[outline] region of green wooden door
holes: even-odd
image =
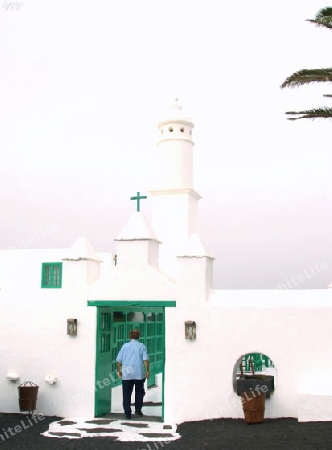
[[[147,382],[147,386],[150,387],[156,384],[156,376],[158,373],[162,373],[163,369],[164,361],[164,316],[163,312],[151,312],[145,315],[146,330],[144,342],[147,347],[148,352],[149,356],[150,366],[150,376]]]
[[[97,307],[97,332],[96,355],[96,371],[95,394],[95,413],[96,417],[106,414],[110,412],[110,406],[112,379],[111,338],[111,332],[112,314],[109,307]]]

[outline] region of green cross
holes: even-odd
[[[134,197],[129,198],[132,200],[136,200],[137,202],[137,212],[141,211],[140,210],[140,200],[143,199],[147,199],[147,196],[141,196],[139,191],[138,193],[137,191],[137,195]]]

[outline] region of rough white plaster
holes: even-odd
[[[180,246],[179,251],[177,254],[178,258],[180,256],[185,256],[200,257],[209,256],[206,251],[204,247],[198,234],[196,233],[192,233],[187,240],[184,240],[183,244]]]
[[[151,226],[148,222],[145,216],[141,212],[137,211],[132,215],[127,223],[115,240],[138,240],[151,239],[158,240]]]
[[[299,422],[318,421],[332,421],[332,395],[299,394],[297,401],[298,407],[297,416]]]
[[[175,300],[176,296],[176,285],[174,281],[162,273],[149,266],[144,267],[146,268],[133,269],[129,272],[118,267],[112,272],[108,281],[104,282],[96,283],[89,288],[88,294],[88,298],[92,300]]]
[[[100,257],[86,237],[78,237],[74,243],[69,250],[64,253],[63,259],[77,260],[84,259],[99,261]]]

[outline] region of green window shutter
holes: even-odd
[[[61,288],[62,286],[62,263],[55,262],[53,263],[42,263],[42,273],[41,288]]]

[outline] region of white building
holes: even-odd
[[[193,124],[175,101],[167,117],[159,123],[160,137],[157,148],[159,164],[157,183],[151,191],[153,216],[151,225],[140,211],[135,212],[116,238],[116,256],[97,253],[85,238],[78,238],[70,249],[42,250],[18,249],[0,251],[1,281],[0,373],[1,411],[18,412],[18,386],[25,381],[32,381],[39,386],[37,411],[46,415],[71,416],[101,416],[114,410],[120,382],[116,377],[115,358],[121,344],[127,340],[129,330],[137,326],[150,352],[152,373],[149,385],[157,384],[161,393],[163,419],[177,423],[222,417],[243,418],[241,400],[234,390],[239,362],[245,354],[265,354],[275,365],[264,370],[275,375],[276,390],[266,402],[266,418],[295,417],[302,421],[332,420],[332,391],[329,380],[332,369],[332,337],[330,331],[330,319],[332,315],[332,289],[305,291],[298,290],[218,291],[213,289],[213,257],[207,254],[197,232],[197,205],[200,198],[193,185]],[[185,324],[188,320],[196,324],[196,339],[185,339]]]

